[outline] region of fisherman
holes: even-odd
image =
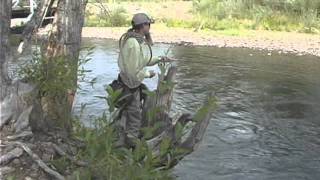
[[[146,78],[151,78],[156,75],[154,71],[147,71],[145,67],[148,66],[152,66],[160,62],[169,62],[173,60],[166,57],[153,57],[151,47],[153,43],[150,33],[150,25],[155,22],[144,13],[139,13],[134,15],[131,22],[132,26],[126,33],[122,35],[119,41],[119,45],[120,51],[118,59],[118,64],[120,71],[118,78],[118,80],[122,85],[125,90],[131,94],[131,96],[125,106],[121,110],[121,114],[118,122],[117,127],[121,129],[122,135],[119,139],[118,143],[128,145],[132,147],[134,146],[134,141],[140,137],[140,131],[142,123],[142,88],[146,86],[141,82]]]

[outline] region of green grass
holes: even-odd
[[[193,18],[189,19],[180,19],[172,17],[171,18],[157,17],[157,23],[162,23],[169,27],[173,27],[197,29],[201,26],[201,30],[225,31],[233,35],[237,35],[236,31],[249,30],[263,30],[278,31],[295,32],[320,34],[320,1],[314,0],[285,0],[281,1],[277,0],[264,0],[266,1],[257,0],[193,0],[193,5],[189,12],[193,14]],[[101,12],[88,13],[86,17],[85,26],[94,27],[126,27],[130,26],[130,21],[131,15],[127,14],[126,7],[122,3],[123,7],[116,6],[112,12],[110,17],[107,17]],[[157,2],[143,1],[153,3],[155,8],[157,6]]]
[[[162,22],[168,27],[173,27],[190,28],[194,28],[200,25],[200,22],[198,21],[189,21],[178,19],[164,19],[160,21]]]
[[[256,30],[258,29],[278,31],[294,31],[308,33],[319,33],[320,27],[320,1],[314,0],[293,0],[289,1],[285,0],[281,1],[273,0],[267,0],[263,1],[255,0],[224,0],[226,1],[218,0],[193,0],[193,12],[198,18],[206,22],[204,28],[215,30],[235,29],[239,29],[243,28]],[[247,24],[242,22],[249,22]]]

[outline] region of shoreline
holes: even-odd
[[[156,26],[151,29],[152,36],[155,43],[163,43],[190,46],[209,46],[218,47],[241,48],[245,48],[270,51],[276,51],[280,54],[295,54],[299,56],[304,55],[312,55],[320,57],[320,36],[317,35],[289,32],[259,31],[255,30],[245,31],[241,34],[233,35],[227,35],[228,32],[220,31],[207,31],[195,32],[191,29],[179,28],[171,28]],[[100,38],[118,40],[123,33],[129,28],[125,27],[84,27],[82,33],[82,38]]]

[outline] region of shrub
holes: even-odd
[[[94,14],[90,13],[86,14],[85,22],[85,26],[88,27],[118,27],[129,26],[130,24],[126,11],[123,7],[118,7],[116,8],[110,12],[109,16],[104,13],[100,12],[99,14]]]

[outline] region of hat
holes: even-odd
[[[154,20],[150,18],[144,13],[138,13],[134,15],[132,19],[132,25],[138,25],[147,23],[152,24],[154,23]]]

